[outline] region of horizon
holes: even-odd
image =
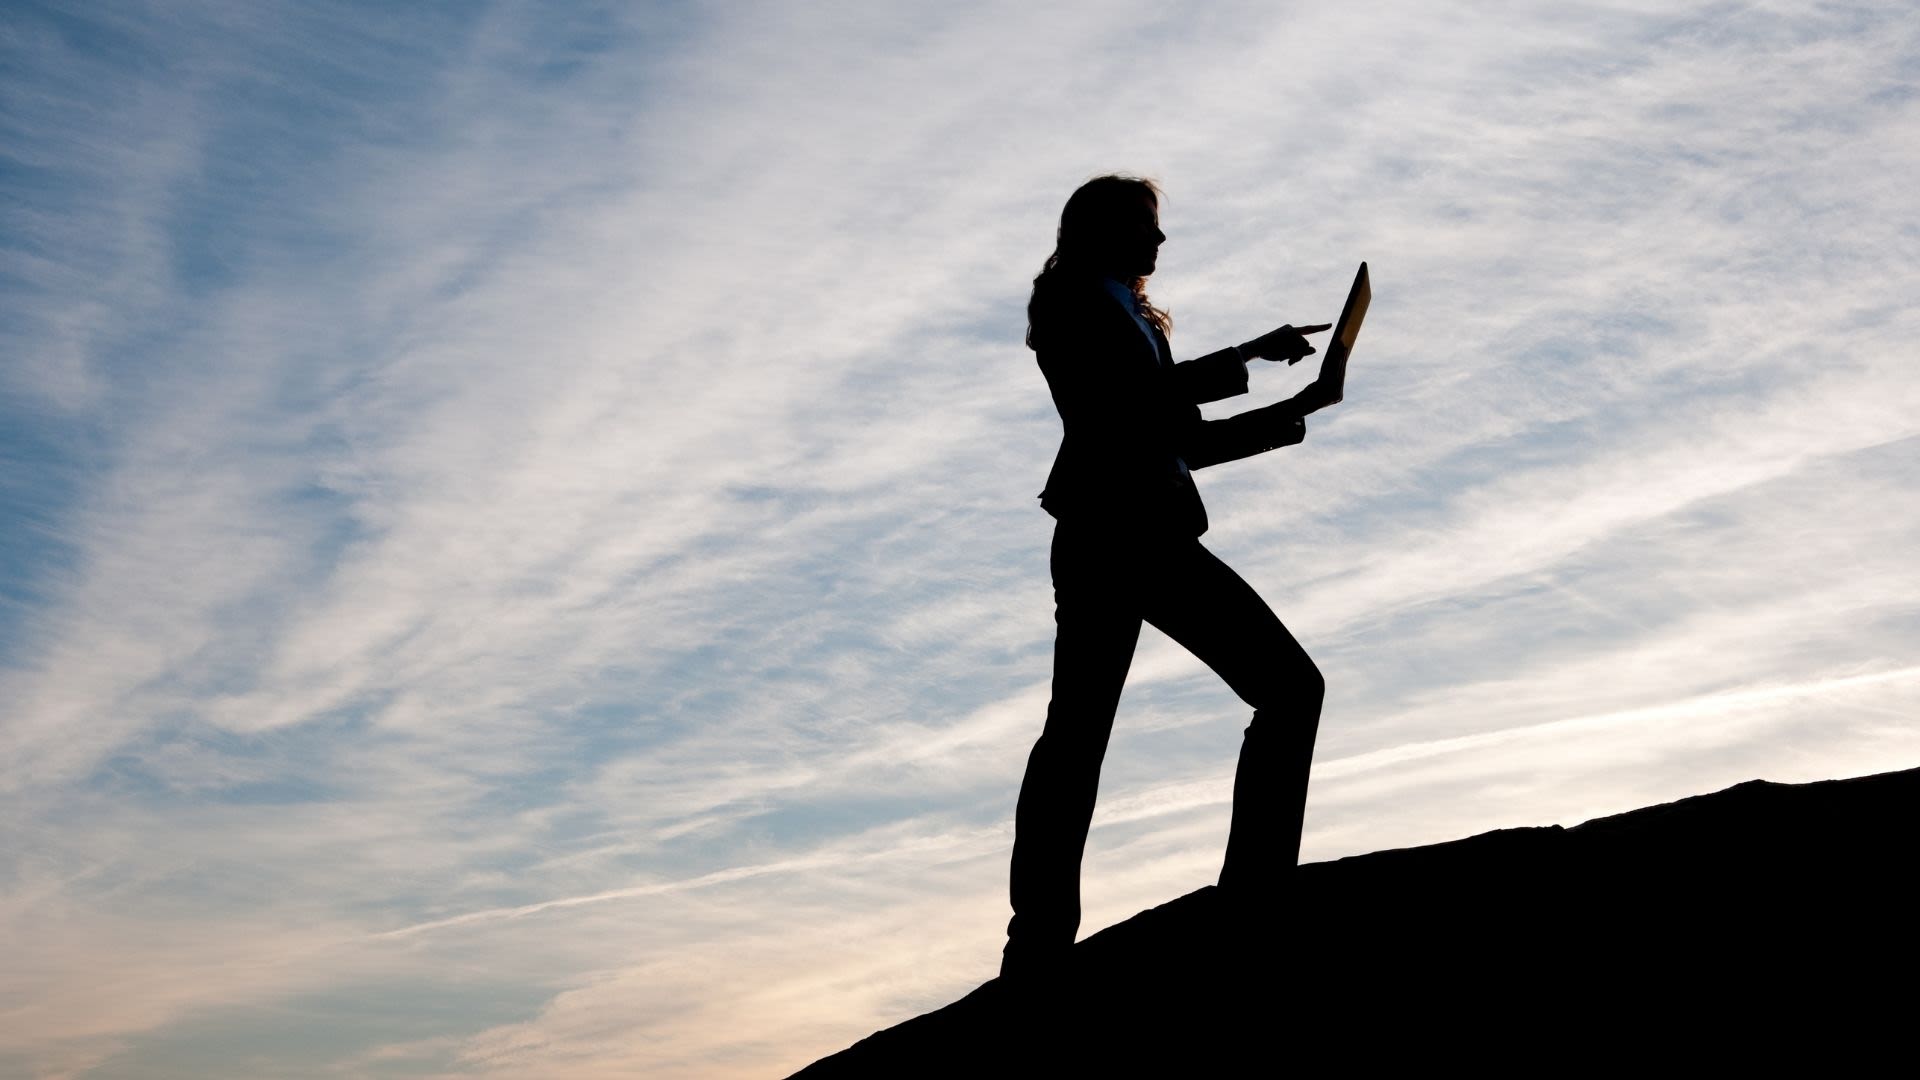
[[[1518,5],[1495,20],[1427,7],[1076,5],[1071,8],[506,3],[434,10],[205,2],[96,8],[28,2],[3,16],[5,123],[0,612],[0,1072],[44,1077],[779,1076],[967,992],[999,969],[1014,799],[1046,709],[1052,645],[1051,520],[1038,506],[1060,425],[1024,335],[1026,300],[1070,191],[1105,171],[1154,177],[1166,239],[1149,287],[1185,360],[1287,324],[1332,322],[1362,259],[1374,292],[1340,404],[1308,418],[1304,443],[1195,472],[1213,525],[1203,540],[1262,594],[1327,676],[1301,861],[1598,817],[1759,779],[1796,783],[1920,767],[1920,564],[1920,320],[1905,292],[1920,244],[1907,178],[1920,172],[1920,24],[1899,4]],[[1120,704],[1083,871],[1084,936],[1214,881],[1246,709],[1203,664],[1147,628]],[[1283,399],[1311,378],[1317,359],[1252,365],[1250,393],[1204,407],[1215,418]]]

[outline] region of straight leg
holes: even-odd
[[[1017,805],[1010,888],[1013,909],[1002,973],[1060,961],[1072,946],[1080,920],[1080,870],[1106,747],[1142,621],[1125,568],[1113,556],[1111,535],[1057,525],[1052,552],[1057,624],[1052,693],[1044,728],[1030,754]]]

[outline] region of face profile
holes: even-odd
[[[1167,238],[1158,225],[1157,204],[1149,194],[1144,193],[1130,203],[1121,203],[1113,225],[1110,275],[1123,280],[1151,275],[1155,270],[1158,248]]]
[[[1159,228],[1157,188],[1149,181],[1114,176],[1097,178],[1075,192],[1063,210],[1054,256],[1049,262],[1127,281],[1149,276],[1155,270],[1158,248],[1167,238]]]

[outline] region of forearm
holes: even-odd
[[[1192,470],[1251,456],[1279,447],[1298,443],[1304,439],[1304,421],[1301,413],[1287,400],[1225,419],[1205,422],[1195,429],[1182,451],[1182,457]]]
[[[1238,345],[1176,364],[1174,370],[1183,397],[1194,404],[1203,404],[1246,393],[1249,387],[1249,374],[1245,356]]]

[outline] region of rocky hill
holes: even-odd
[[[887,1029],[800,1071],[798,1078],[966,1076],[1204,1076],[1445,1067],[1540,1074],[1632,1067],[1636,1072],[1753,1067],[1864,1068],[1897,1046],[1904,1060],[1920,1022],[1913,875],[1920,847],[1920,769],[1795,785],[1761,781],[1567,827],[1519,828],[1303,866],[1291,895],[1241,911],[1208,886],[1096,934],[1076,945],[1073,969],[1049,984],[1023,987],[992,980],[953,1004]]]

